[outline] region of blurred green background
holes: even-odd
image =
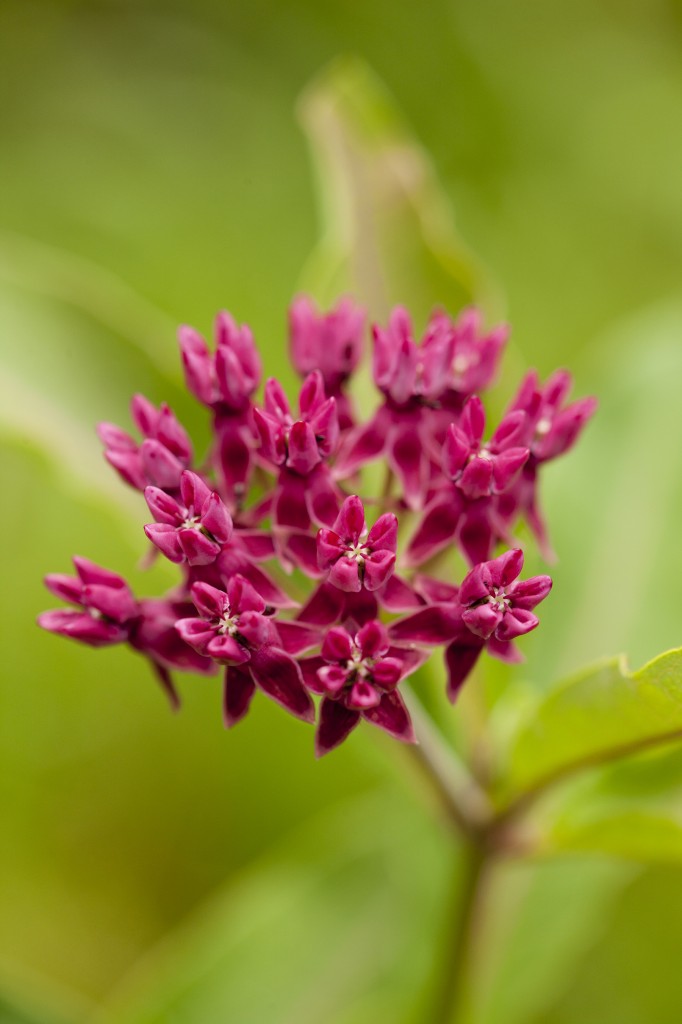
[[[200,443],[207,437],[203,413],[182,391],[174,334],[181,321],[209,331],[214,312],[224,307],[253,326],[270,371],[294,386],[284,347],[286,306],[295,290],[309,286],[323,302],[349,288],[382,317],[392,302],[411,304],[420,326],[436,301],[455,309],[473,288],[490,321],[508,316],[514,339],[493,403],[498,409],[526,368],[571,367],[579,394],[597,393],[601,408],[578,450],[546,472],[543,491],[559,562],[541,630],[526,642],[527,665],[514,673],[535,689],[601,655],[626,652],[633,666],[681,642],[679,512],[682,507],[682,293],[682,46],[682,8],[672,0],[456,0],[428,4],[190,0],[3,0],[0,9],[0,448],[4,501],[0,716],[0,1019],[3,1024],[214,1024],[358,1024],[417,1021],[441,945],[440,901],[451,875],[452,843],[401,753],[367,728],[321,764],[313,761],[311,731],[262,699],[234,734],[223,733],[216,681],[182,679],[184,713],[172,717],[143,664],[123,650],[89,651],[37,631],[33,619],[51,600],[40,584],[45,571],[67,571],[72,551],[128,574],[139,589],[164,586],[162,568],[147,583],[138,569],[145,507],[107,471],[93,431],[98,418],[127,424],[131,392],[169,401]],[[475,1024],[673,1024],[682,1014],[682,869],[676,860],[650,868],[589,855],[500,868],[478,953]],[[495,696],[509,675],[489,666],[473,685]],[[682,780],[680,757],[665,760],[672,787]]]

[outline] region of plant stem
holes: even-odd
[[[481,886],[489,864],[486,848],[483,842],[471,838],[464,841],[453,882],[446,930],[442,942],[443,955],[437,979],[431,1013],[426,1019],[429,1024],[470,1024],[471,1002],[471,966],[478,912],[482,893]]]
[[[408,688],[404,686],[403,693],[408,705],[419,743],[406,748],[429,781],[444,809],[449,820],[454,823],[458,830],[466,835],[478,836],[492,820],[492,807],[486,794],[457,754],[445,741],[416,697]]]

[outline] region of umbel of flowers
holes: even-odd
[[[142,492],[152,520],[143,526],[148,542],[179,569],[178,585],[163,597],[136,598],[122,577],[81,557],[74,558],[76,576],[48,574],[46,587],[71,607],[42,613],[40,626],[94,647],[125,643],[147,657],[174,705],[179,702],[171,672],[222,673],[224,722],[231,727],[245,716],[257,689],[296,717],[315,725],[318,756],[337,746],[363,719],[408,743],[416,740],[400,687],[437,649],[444,661],[448,697],[453,701],[483,651],[506,662],[520,660],[516,641],[538,625],[535,609],[552,587],[548,575],[522,580],[523,555],[512,534],[524,518],[545,553],[550,548],[538,498],[539,468],[572,447],[596,407],[592,398],[566,403],[572,379],[560,370],[542,385],[534,371],[527,375],[499,424],[489,430],[481,395],[495,378],[508,333],[501,327],[486,333],[477,310],[467,310],[456,320],[436,311],[419,342],[406,309],[395,308],[386,327],[373,326],[372,370],[379,402],[367,422],[358,418],[350,386],[362,354],[366,315],[347,298],[326,314],[300,296],[289,309],[290,355],[303,380],[297,403],[292,404],[277,379],[266,379],[260,403],[261,361],[250,330],[222,312],[216,319],[214,348],[189,326],[179,329],[180,351],[188,389],[210,412],[214,438],[208,455],[197,463],[187,433],[166,404],[157,408],[141,395],[133,397],[131,413],[139,438],[107,422],[98,425],[106,459],[127,485]],[[455,547],[471,566],[459,586],[437,577],[438,557]],[[359,494],[362,468],[381,459],[387,467],[383,494]],[[310,584],[303,603],[294,600],[281,581],[296,568]]]

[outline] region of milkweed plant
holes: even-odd
[[[431,1019],[445,1021],[461,980],[461,962],[482,868],[511,817],[531,793],[594,757],[593,749],[538,754],[541,767],[515,799],[497,800],[447,743],[419,701],[420,669],[429,658],[440,661],[447,698],[454,705],[481,655],[513,664],[522,660],[523,637],[540,625],[539,612],[553,585],[549,575],[523,576],[524,554],[515,534],[522,521],[548,561],[552,552],[539,494],[543,467],[573,448],[597,408],[592,396],[570,400],[571,375],[560,369],[543,382],[533,370],[525,376],[498,423],[488,423],[483,398],[497,376],[509,332],[505,326],[485,329],[480,311],[468,308],[455,319],[438,309],[419,341],[406,308],[394,308],[386,325],[371,326],[374,411],[363,419],[352,392],[367,333],[366,313],[347,297],[326,313],[302,295],[289,307],[289,355],[303,382],[294,403],[274,376],[266,379],[251,330],[223,312],[216,317],[214,346],[189,326],[178,331],[186,387],[211,417],[211,448],[197,460],[191,440],[172,410],[135,394],[130,409],[137,436],[107,421],[97,427],[106,459],[125,485],[143,493],[149,515],[143,529],[151,552],[177,565],[177,584],[162,597],[137,597],[122,576],[81,556],[74,558],[75,575],[49,574],[45,586],[68,606],[39,615],[43,629],[97,647],[125,644],[146,658],[174,707],[180,705],[175,673],[188,672],[221,677],[223,723],[231,729],[247,715],[254,699],[268,698],[310,726],[317,757],[334,752],[357,727],[378,729],[414,750],[444,800],[471,855],[441,992]],[[612,743],[614,758],[650,741],[643,715],[624,744]],[[459,581],[452,580],[452,552],[464,568]],[[552,722],[544,740],[552,746]]]

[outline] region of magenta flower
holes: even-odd
[[[463,311],[457,320],[453,322],[443,313],[436,313],[432,319],[432,323],[443,320],[445,325],[452,331],[454,342],[448,384],[448,390],[442,400],[449,407],[458,409],[465,398],[481,391],[490,386],[496,374],[500,358],[508,339],[509,331],[507,325],[501,325],[484,335],[481,329],[481,312],[473,307]]]
[[[255,410],[255,422],[261,438],[260,455],[278,471],[270,508],[279,554],[285,559],[301,567],[310,575],[318,575],[315,541],[310,534],[311,524],[331,525],[338,512],[340,496],[331,476],[326,460],[332,455],[338,442],[339,430],[335,398],[326,398],[321,372],[315,371],[306,378],[300,391],[298,420],[293,419],[288,401],[279,382],[274,379],[268,380],[265,390],[265,408]]]
[[[405,652],[391,650],[386,628],[379,621],[369,621],[353,636],[346,628],[338,627],[329,630],[322,645],[321,658],[311,659],[306,668],[305,678],[312,691],[323,695],[316,737],[316,755],[321,756],[340,744],[363,718],[401,740],[410,743],[416,742],[409,714],[395,687],[413,668]]]
[[[397,518],[391,513],[382,514],[369,532],[366,524],[363,505],[359,496],[350,496],[345,500],[332,529],[320,529],[317,538],[317,552],[319,568],[327,574],[327,581],[343,591],[357,592],[364,588],[370,591],[376,591],[385,584],[393,572],[396,560],[397,538]]]
[[[230,579],[226,592],[204,583],[195,583],[191,588],[192,599],[200,616],[178,619],[175,627],[182,640],[200,654],[226,667],[224,689],[224,714],[226,725],[232,726],[247,713],[256,686],[296,716],[306,721],[314,721],[314,706],[304,686],[300,668],[292,656],[282,649],[282,640],[273,619],[264,614],[266,607],[265,602],[247,580],[238,575]]]
[[[191,327],[180,327],[179,338],[182,361],[188,388],[198,400],[213,410],[216,442],[216,455],[228,499],[233,507],[241,506],[247,489],[253,464],[253,451],[256,443],[251,399],[260,382],[261,374],[261,363],[250,328],[245,325],[239,327],[229,313],[223,311],[216,316],[215,325],[216,350],[212,355],[202,336]]]
[[[140,445],[131,436],[114,424],[102,422],[97,426],[98,435],[105,447],[104,456],[127,484],[142,491],[149,484],[172,492],[179,488],[181,474],[190,465],[192,458],[192,446],[186,433],[168,406],[163,402],[157,410],[142,394],[136,394],[131,401],[131,416],[144,439]]]
[[[412,643],[418,646],[447,645],[445,656],[448,675],[447,694],[453,702],[484,647],[501,660],[518,661],[519,655],[511,641],[535,629],[540,622],[531,610],[546,597],[552,586],[551,577],[544,575],[521,581],[517,579],[523,566],[523,551],[514,549],[494,559],[477,565],[467,574],[459,590],[441,591],[441,595],[447,599],[440,603],[435,603],[393,624],[389,631],[392,642],[396,644]],[[438,595],[433,584],[428,584],[434,597]]]
[[[125,580],[120,576],[86,559],[75,556],[73,561],[77,574],[76,578],[61,574],[50,574],[45,577],[45,585],[56,596],[75,606],[79,609],[59,609],[42,613],[38,618],[38,623],[42,628],[54,633],[75,639],[94,647],[105,646],[126,641],[129,637],[131,622],[138,613],[136,601]]]
[[[485,427],[485,413],[480,399],[473,395],[464,405],[459,422],[449,427],[443,451],[444,470],[451,483],[444,482],[435,492],[407,549],[405,560],[408,565],[420,565],[454,541],[472,565],[489,558],[497,542],[509,540],[510,522],[501,514],[499,496],[512,489],[529,457],[529,449],[517,443],[526,438],[528,429],[526,414],[520,410],[507,413],[489,441],[484,444],[482,440]]]
[[[212,413],[212,437],[200,474],[191,470],[191,441],[167,405],[156,407],[139,394],[132,401],[132,417],[142,436],[141,443],[111,423],[98,426],[107,459],[127,483],[143,491],[154,521],[145,526],[146,537],[179,569],[177,584],[166,595],[136,600],[124,579],[83,559],[75,559],[77,576],[48,575],[47,587],[72,606],[40,615],[42,628],[98,647],[123,642],[147,658],[174,706],[180,702],[171,676],[176,670],[209,674],[224,666],[224,721],[231,726],[247,713],[256,688],[306,722],[316,717],[311,692],[321,696],[315,747],[319,756],[337,746],[363,717],[402,741],[415,741],[409,716],[396,688],[439,647],[444,653],[449,698],[453,701],[483,650],[508,662],[521,659],[515,641],[538,625],[535,609],[552,587],[548,576],[519,580],[523,557],[511,533],[524,516],[546,550],[546,530],[538,507],[537,488],[542,465],[571,448],[596,408],[593,398],[567,404],[571,376],[560,370],[543,385],[529,373],[496,430],[485,440],[485,411],[478,393],[492,382],[507,338],[506,326],[484,332],[478,310],[466,310],[454,321],[442,311],[433,314],[420,341],[404,308],[394,308],[386,327],[374,326],[372,370],[380,405],[368,421],[355,421],[347,388],[361,356],[365,314],[347,298],[325,313],[301,295],[288,310],[293,365],[304,378],[295,412],[276,378],[266,381],[262,406],[254,405],[262,367],[250,329],[223,312],[216,318],[214,351],[192,327],[180,328],[180,348],[187,387]],[[473,567],[460,586],[438,576],[435,555],[460,552]],[[365,464],[383,455],[387,463],[381,497],[363,492]],[[374,525],[366,523],[367,504],[380,505]],[[491,558],[500,542],[513,549]],[[398,549],[401,525],[409,542]],[[420,512],[415,530],[408,510]]]
[[[181,502],[155,487],[145,488],[145,499],[156,522],[144,527],[147,538],[173,563],[187,562],[191,567],[213,563],[232,536],[233,526],[230,514],[217,492],[212,492],[204,481],[195,473],[186,470],[180,478]]]
[[[344,430],[353,425],[354,420],[349,399],[344,390],[344,386],[356,368],[362,354],[365,313],[348,299],[341,299],[334,308],[325,314],[319,313],[311,300],[306,296],[298,296],[291,305],[289,311],[289,335],[292,361],[298,373],[303,377],[316,370],[321,371],[326,395],[336,399],[340,430]]]
[[[511,415],[521,410],[526,416],[526,436],[523,442],[530,449],[530,456],[515,487],[500,503],[500,515],[509,522],[520,515],[525,517],[535,536],[541,551],[546,559],[553,560],[553,555],[538,498],[538,470],[541,465],[567,452],[576,442],[597,408],[597,400],[591,396],[563,406],[572,386],[572,377],[567,371],[559,370],[550,377],[544,387],[540,385],[537,373],[533,371],[526,375],[509,410]]]

